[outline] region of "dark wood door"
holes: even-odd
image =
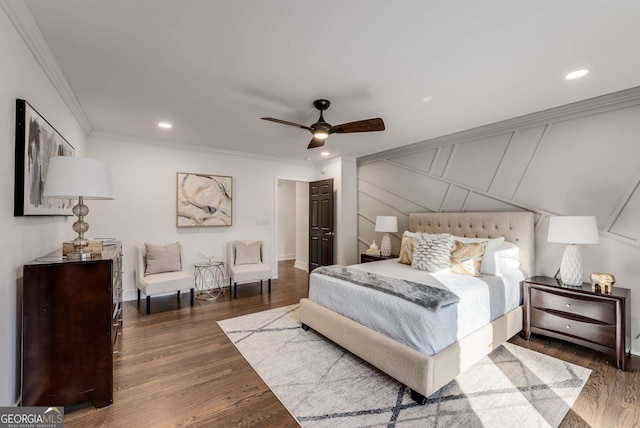
[[[334,204],[333,179],[327,179],[309,183],[309,265],[310,271],[314,270],[316,267],[330,265],[334,263],[333,245],[334,239]]]

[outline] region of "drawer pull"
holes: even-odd
[[[568,302],[566,305],[567,308],[570,308],[571,306],[570,302],[569,304]]]
[[[572,327],[569,325],[567,325],[566,328],[569,329]]]

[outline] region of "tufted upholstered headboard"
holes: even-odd
[[[488,238],[493,238],[504,236],[506,241],[514,243],[520,247],[520,269],[527,275],[531,277],[534,273],[534,217],[532,212],[485,212],[481,213],[413,213],[409,215],[409,231],[414,232],[437,233],[449,233],[456,236]]]

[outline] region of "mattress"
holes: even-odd
[[[444,349],[483,326],[521,305],[522,298],[521,283],[525,276],[520,270],[513,270],[501,276],[484,275],[480,277],[474,277],[444,272],[431,273],[414,269],[408,265],[398,263],[396,259],[387,260],[349,266],[360,270],[449,289],[460,298],[459,303],[450,305],[434,312],[399,297],[328,276],[312,273],[310,277],[309,299],[314,302],[396,340],[427,355],[433,355]]]

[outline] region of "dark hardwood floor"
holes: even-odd
[[[292,267],[292,262],[279,262],[279,280],[274,280],[271,295],[267,294],[267,285],[248,284],[239,286],[237,300],[233,300],[227,288],[225,296],[215,301],[196,301],[194,307],[189,307],[189,293],[183,293],[178,304],[175,296],[152,298],[151,315],[145,315],[143,302],[139,308],[135,302],[125,302],[124,331],[120,339],[119,353],[114,356],[114,404],[100,410],[89,406],[75,409],[66,408],[65,423],[66,427],[237,427],[280,427],[297,426],[296,422],[222,332],[215,321],[296,303],[308,294],[308,274]],[[528,342],[516,335],[510,342],[592,369],[593,373],[576,402],[560,426],[565,427],[640,427],[640,357],[630,357],[626,372],[617,371],[614,359],[587,349],[558,341],[535,337]]]

